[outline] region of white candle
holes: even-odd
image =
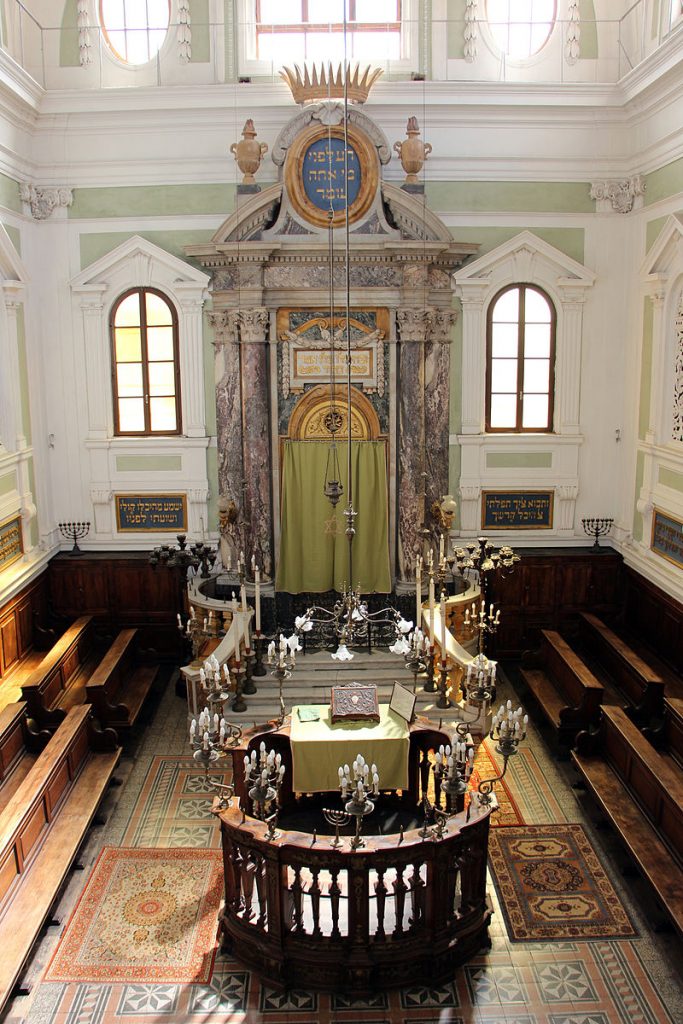
[[[180,629],[182,629],[182,621],[180,613],[177,613],[177,617],[178,627]]]
[[[439,566],[441,567],[443,563],[444,559],[444,538],[442,533],[439,539]]]
[[[257,634],[260,634],[261,628],[261,618],[260,595],[260,570],[257,565],[255,568],[255,629]]]
[[[245,584],[242,584],[241,589],[241,606],[243,611],[246,611],[247,606],[246,593],[246,589]]]
[[[446,661],[446,598],[445,591],[442,591],[440,600],[441,622],[441,660],[444,665]]]
[[[434,607],[435,603],[434,582],[433,577],[430,577],[429,584],[429,634],[430,644],[434,646]]]
[[[421,557],[418,555],[416,562],[416,620],[415,618],[416,630],[421,627],[422,596],[421,593]]]

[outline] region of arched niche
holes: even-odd
[[[290,419],[288,440],[330,440],[334,436],[341,442],[348,440],[348,390],[346,386],[335,386],[333,398],[331,385],[321,384],[306,391],[294,408]],[[351,436],[353,440],[369,441],[382,439],[379,418],[369,399],[361,391],[351,386]]]

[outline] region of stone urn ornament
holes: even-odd
[[[243,173],[242,185],[256,185],[254,175],[258,170],[264,155],[268,150],[268,145],[264,143],[258,143],[256,139],[257,133],[252,119],[247,119],[242,132],[243,139],[231,145],[230,152],[234,154],[239,170]]]
[[[417,176],[421,170],[428,156],[432,151],[431,144],[423,142],[417,137],[421,134],[416,116],[411,116],[408,120],[406,129],[407,139],[395,142],[393,147],[400,159],[406,176],[405,185],[415,185],[419,183]]]

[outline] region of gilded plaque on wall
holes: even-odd
[[[21,520],[19,516],[15,516],[0,524],[0,570],[4,569],[20,558],[23,554],[23,542],[21,526]]]
[[[483,491],[482,496],[482,529],[551,529],[553,524],[553,491]]]
[[[670,515],[655,508],[653,512],[651,546],[652,550],[661,556],[679,567],[683,567],[683,523],[675,519]]]
[[[115,499],[117,527],[118,532],[166,532],[181,533],[187,530],[186,494],[116,494]]]

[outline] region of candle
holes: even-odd
[[[444,560],[444,537],[442,533],[439,538],[439,566],[442,567]]]
[[[241,586],[241,592],[240,590],[241,598],[241,606],[243,611],[246,611],[247,607],[246,592],[246,588],[244,582]]]
[[[429,637],[432,648],[434,644],[434,607],[435,603],[434,582],[433,577],[430,576],[429,585]]]
[[[257,634],[260,634],[261,628],[261,618],[260,595],[260,570],[257,565],[255,568],[255,629]]]
[[[422,560],[419,554],[416,560],[416,620],[415,618],[416,628],[420,629],[421,624],[422,599],[421,588],[421,564]]]
[[[182,621],[180,613],[177,613],[177,617],[178,627],[180,629],[182,629]]]
[[[251,561],[251,567],[253,573],[255,571],[256,561],[255,556],[256,555],[252,554]]]
[[[204,731],[203,744],[203,749],[208,752],[209,746],[209,736],[208,732]]]
[[[444,665],[446,662],[446,596],[445,591],[442,591],[440,600],[441,622],[441,660]]]

